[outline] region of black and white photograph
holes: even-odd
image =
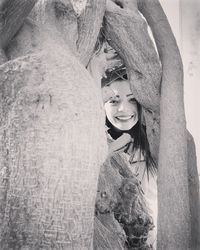
[[[200,0],[0,0],[0,250],[200,250],[200,195],[199,191],[200,169]]]

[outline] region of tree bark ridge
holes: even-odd
[[[81,15],[78,19],[78,29],[79,35],[78,39],[77,44],[78,51],[80,55],[80,59],[82,63],[83,63],[86,67],[92,55],[97,39],[102,23],[105,10],[105,0],[88,0],[85,9]]]
[[[126,65],[133,92],[136,98],[145,108],[154,112],[159,110],[159,90],[161,74],[160,66],[158,58],[153,43],[148,35],[146,22],[143,19],[138,12],[131,13],[118,7],[117,7],[112,11],[106,11],[105,18],[105,35],[108,41],[115,50],[117,51],[124,61]]]
[[[159,110],[160,92],[161,70],[159,59],[152,41],[149,37],[145,20],[142,18],[137,9],[130,11],[125,10],[116,6],[106,11],[105,16],[105,35],[111,45],[119,54],[124,61],[127,68],[128,73],[133,94],[138,102],[143,106],[144,110],[145,122],[151,153],[155,161],[157,162],[158,156],[159,132]]]
[[[5,0],[1,6],[0,12],[1,10],[0,37],[0,45],[2,49],[5,49],[8,45],[11,40],[17,32],[21,27],[25,19],[30,12],[34,6],[36,4],[37,0],[7,0],[6,2]]]
[[[191,245],[191,228],[189,199],[187,155],[187,137],[183,98],[183,71],[181,57],[174,37],[166,17],[158,1],[156,0],[150,0],[148,1],[138,1],[140,10],[151,27],[162,63],[163,73],[161,87],[160,120],[160,139],[159,156],[158,179],[158,238],[157,245],[158,249],[190,249]]]

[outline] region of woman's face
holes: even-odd
[[[102,90],[103,92],[103,97],[105,101],[105,97],[104,95],[106,95],[106,101],[104,105],[107,118],[113,126],[122,131],[126,131],[131,129],[138,121],[138,109],[136,100],[135,100],[131,91],[130,86],[128,81],[116,81],[112,83],[108,87],[104,87]]]

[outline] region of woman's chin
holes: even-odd
[[[115,125],[116,128],[121,131],[127,131],[131,129],[132,129],[135,124],[119,124]]]
[[[117,121],[114,125],[116,128],[122,131],[127,131],[131,129],[136,125],[137,121],[138,120],[133,119],[135,120],[132,119],[128,121],[118,121],[117,119]]]

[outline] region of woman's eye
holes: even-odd
[[[114,100],[110,100],[109,103],[113,104],[117,104],[118,102],[118,100],[112,99]]]

